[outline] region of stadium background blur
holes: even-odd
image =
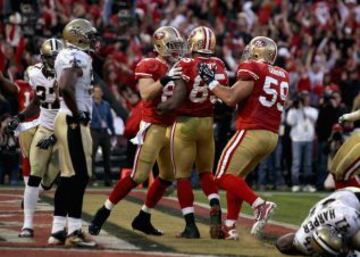
[[[126,160],[119,166],[130,166],[134,148],[126,141],[136,133],[141,105],[134,78],[134,68],[141,58],[153,55],[151,37],[155,29],[163,25],[175,26],[186,36],[195,26],[204,25],[213,28],[217,37],[216,55],[224,60],[228,71],[231,85],[234,81],[236,68],[239,63],[243,48],[254,36],[265,35],[274,39],[278,45],[278,57],[275,63],[290,72],[290,96],[287,109],[298,107],[297,103],[302,101],[303,92],[309,93],[311,105],[319,110],[312,157],[313,169],[313,184],[319,189],[323,189],[323,183],[326,177],[328,155],[332,156],[331,142],[346,135],[359,124],[346,124],[342,128],[334,125],[341,114],[360,107],[360,4],[355,0],[307,1],[266,0],[261,1],[219,0],[185,0],[181,1],[169,0],[32,0],[0,0],[1,15],[0,26],[0,71],[11,80],[22,79],[25,68],[40,61],[39,49],[42,42],[47,38],[56,37],[60,38],[63,26],[73,18],[80,17],[90,20],[99,31],[102,46],[94,61],[95,83],[100,85],[105,92],[105,99],[110,102],[117,116],[125,122],[125,127],[119,121],[116,125],[118,133],[117,143],[113,152],[123,156]],[[248,179],[259,189],[270,189],[275,185],[273,170],[278,168],[285,180],[285,185],[277,185],[283,189],[291,185],[291,140],[289,134],[290,128],[284,120],[281,130],[281,150],[275,157],[280,167],[267,166],[270,174],[260,179],[256,174]],[[0,126],[0,184],[7,183],[18,184],[21,179],[18,148],[5,138],[3,132],[5,121]],[[217,103],[215,132],[217,145],[216,150],[218,156],[233,131],[232,109]],[[15,115],[18,111],[15,97],[0,90],[0,121],[4,121],[9,115]],[[11,170],[14,172],[7,177],[3,175]],[[119,172],[120,168],[116,163],[114,168]],[[266,172],[266,165],[260,168]]]

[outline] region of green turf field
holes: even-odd
[[[290,223],[298,226],[307,215],[311,207],[318,201],[326,195],[326,193],[302,193],[280,192],[268,192],[260,193],[260,195],[266,199],[277,203],[278,207],[272,219],[276,221]],[[195,190],[195,199],[200,202],[207,203],[207,199],[201,190]],[[242,212],[249,215],[252,215],[252,210],[248,204],[244,203],[243,206]],[[226,200],[225,193],[221,191],[221,199],[222,207],[226,209]]]
[[[240,241],[235,241],[213,240],[209,238],[208,229],[208,221],[203,219],[198,219],[198,226],[202,236],[200,240],[178,239],[174,236],[184,228],[184,222],[180,210],[175,209],[171,210],[159,207],[153,212],[153,222],[156,226],[165,231],[165,235],[161,237],[147,236],[132,230],[131,226],[131,222],[141,207],[142,201],[130,196],[116,206],[104,228],[108,232],[137,246],[144,250],[151,250],[165,252],[173,252],[197,254],[206,254],[226,256],[252,256],[256,257],[279,256],[283,256],[274,247],[274,238],[263,240],[256,239],[251,236],[248,228],[243,228],[239,227]],[[309,210],[313,204],[326,195],[323,193],[298,193],[298,194],[286,192],[266,192],[260,194],[265,198],[278,203],[278,209],[272,220],[298,225],[306,217]],[[84,203],[85,218],[88,222],[95,213],[96,209],[100,207],[108,194],[98,195],[87,194]],[[208,203],[201,190],[195,190],[195,195],[196,201],[203,203]],[[244,204],[243,213],[252,215],[251,209]],[[222,203],[223,207],[226,208],[224,193],[221,193]]]

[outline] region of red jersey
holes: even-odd
[[[199,63],[206,63],[215,66],[216,70],[215,79],[218,80],[221,85],[228,85],[228,78],[223,61],[215,57],[206,58],[202,57],[197,57],[193,59],[191,58],[184,58],[180,61],[178,65],[182,67],[183,74],[183,78],[187,89],[187,98],[177,110],[177,115],[182,115],[194,117],[206,117],[213,116],[213,105],[217,99],[215,97],[208,88],[208,87],[198,74],[198,67]]]
[[[24,110],[30,103],[33,97],[33,89],[29,83],[23,80],[16,80],[15,83],[18,89],[17,99],[18,105],[18,112],[20,112]],[[31,121],[37,118],[39,116],[35,116],[25,119],[25,122]]]
[[[237,80],[250,80],[254,81],[254,87],[252,93],[245,100],[238,104],[236,123],[236,127],[238,130],[245,129],[263,129],[278,133],[280,123],[285,101],[289,90],[288,79],[288,74],[284,69],[266,64],[262,62],[252,61],[246,61],[239,65],[237,72]]]
[[[156,112],[156,108],[158,104],[162,101],[166,101],[168,97],[169,97],[173,94],[174,84],[171,80],[163,89],[162,94],[159,94],[156,98],[147,101],[143,100],[142,116],[142,120],[146,122],[157,124],[170,125],[174,122],[175,118],[175,114],[158,115]],[[138,80],[142,78],[151,78],[155,81],[159,80],[162,77],[166,74],[169,68],[166,62],[158,58],[145,58],[138,63],[135,69],[135,79]]]

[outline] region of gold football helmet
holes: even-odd
[[[79,18],[80,19],[75,19],[71,21],[67,24],[63,30],[63,38],[67,45],[69,45],[77,48],[83,50],[94,50],[97,30],[93,26],[88,20]]]
[[[64,44],[60,40],[53,38],[49,39],[48,39],[42,43],[40,50],[41,56],[42,61],[45,67],[48,71],[53,72],[55,59],[59,51],[64,48]]]
[[[213,31],[209,28],[204,26],[199,26],[201,27],[197,27],[191,31],[189,36],[187,40],[188,47],[190,52],[194,52],[198,53],[211,55],[215,53],[216,41],[216,37]]]
[[[185,47],[185,43],[184,39],[180,33],[175,27],[169,26],[162,26],[155,31],[153,35],[153,40],[154,50],[162,57],[167,57],[175,58],[176,60],[184,56],[186,48]]]
[[[249,58],[252,59],[259,60],[269,64],[273,64],[274,63],[277,56],[277,46],[275,42],[271,39],[267,37],[263,36],[257,36],[250,41],[249,46]]]
[[[313,232],[311,241],[311,245],[314,251],[322,256],[343,256],[347,252],[345,242],[343,237],[333,226],[325,225],[319,227]]]

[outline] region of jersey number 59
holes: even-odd
[[[282,81],[279,85],[279,81],[273,77],[267,76],[264,83],[263,88],[264,93],[265,92],[266,96],[261,96],[259,97],[259,101],[263,106],[268,107],[270,108],[276,104],[276,107],[278,111],[282,112],[284,108],[284,103],[288,94],[289,88],[288,82]],[[277,89],[276,91],[276,87],[279,87],[279,95]]]

